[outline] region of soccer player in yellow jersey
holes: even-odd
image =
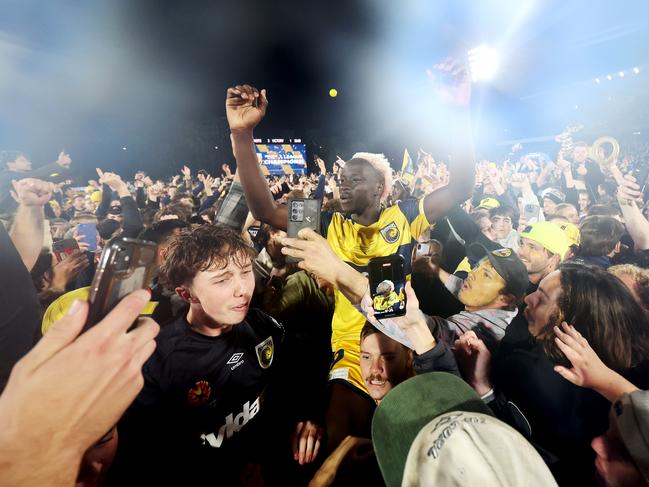
[[[452,61],[434,66],[445,82],[437,84],[438,92],[455,110],[444,123],[453,126],[452,147],[452,172],[449,184],[434,191],[419,200],[408,200],[386,207],[385,202],[392,188],[392,174],[388,161],[380,154],[358,153],[344,165],[340,178],[340,193],[343,212],[323,212],[321,232],[340,258],[362,272],[371,258],[400,253],[406,262],[406,271],[409,279],[412,245],[422,232],[450,209],[470,197],[474,184],[474,162],[469,120],[470,80],[465,68]],[[332,349],[334,356],[330,375],[331,393],[327,414],[328,448],[333,449],[348,434],[368,434],[374,404],[364,386],[360,371],[360,331],[366,320],[340,292],[336,292],[336,304],[332,327]],[[231,132],[233,150],[248,206],[256,218],[278,229],[286,230],[288,221],[287,207],[274,202],[266,180],[258,164],[253,141],[253,130],[264,117],[268,104],[266,93],[246,84],[227,89],[226,112]]]

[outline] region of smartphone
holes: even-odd
[[[406,312],[406,306],[405,285],[406,281],[405,272],[405,262],[402,256],[398,254],[370,259],[368,266],[369,268],[369,277],[370,293],[375,317],[379,319],[404,315]]]
[[[75,252],[79,251],[79,246],[76,240],[72,238],[53,242],[52,247],[52,252],[57,262],[60,262]]]
[[[127,238],[123,237],[115,240],[108,246],[103,251],[90,288],[89,297],[90,308],[84,331],[96,324],[104,318],[123,297],[137,290],[149,287],[156,264],[157,246],[154,242]]]
[[[95,223],[79,223],[76,228],[77,234],[83,237],[80,238],[80,242],[88,244],[88,251],[97,251],[97,229]]]
[[[437,240],[433,239],[425,242],[421,242],[417,243],[415,248],[414,255],[415,258],[422,257],[431,256],[435,254],[441,254],[443,249],[442,243]]]
[[[296,238],[299,231],[304,228],[310,228],[320,234],[321,201],[318,199],[296,198],[289,198],[288,203],[288,220],[287,231],[288,237]],[[300,260],[287,255],[286,261],[289,263],[295,263]]]
[[[639,163],[631,175],[635,178],[636,182],[640,187],[640,192],[644,193],[645,188],[646,186],[647,178],[649,175],[649,161],[642,162],[644,163]]]
[[[540,208],[538,205],[530,204],[526,204],[524,207],[524,218],[526,223],[530,223],[534,218],[537,222],[539,217],[540,212]]]

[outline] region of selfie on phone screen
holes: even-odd
[[[369,262],[370,284],[370,291],[374,310],[376,318],[398,316],[405,314],[406,299],[405,296],[405,285],[404,262],[402,257],[398,255],[393,255],[388,257],[373,259]]]

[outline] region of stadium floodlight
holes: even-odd
[[[633,71],[635,74],[639,74],[640,70],[638,67],[634,67],[633,70]]]
[[[599,84],[601,82],[599,78],[595,78],[595,83]]]
[[[618,74],[620,77],[624,77],[625,75],[626,74],[622,71],[618,72]]]
[[[484,44],[468,51],[469,66],[473,82],[482,81],[488,81],[494,78],[497,71],[499,63],[499,58],[497,52],[492,48]]]
[[[609,81],[613,79],[612,75],[608,74],[610,75],[607,75],[607,78]]]

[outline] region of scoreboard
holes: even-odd
[[[278,139],[255,139],[256,154],[258,159],[265,174],[273,175],[296,174],[301,175],[306,173],[307,166],[306,159],[306,148],[301,139]]]

